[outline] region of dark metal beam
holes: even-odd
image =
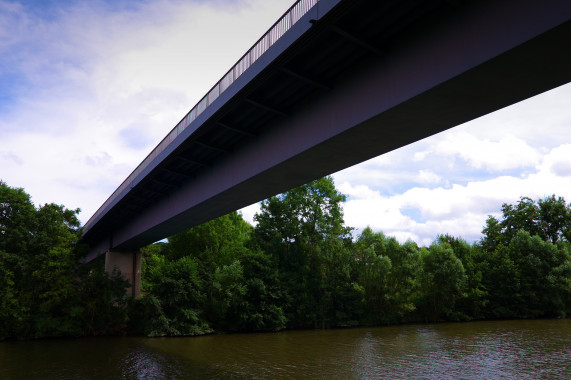
[[[196,178],[187,174],[164,167],[161,169],[172,174],[177,175],[183,177],[187,179],[189,179]]]
[[[121,208],[121,209],[117,211],[118,216],[120,217],[129,216],[133,214],[135,212],[145,208],[145,206],[138,205],[128,201],[128,198],[124,208]]]
[[[289,116],[288,115],[282,111],[270,106],[265,105],[251,99],[245,97],[244,101],[255,106],[259,108],[276,114],[285,117]]]
[[[229,126],[226,124],[218,121],[217,124],[218,125],[224,128],[229,130],[243,135],[249,137],[256,137],[256,135],[252,133],[239,129]]]
[[[324,84],[306,76],[295,72],[287,68],[283,67],[280,69],[287,74],[293,77],[313,86],[327,90],[328,90],[332,89],[330,87]]]
[[[205,167],[210,167],[210,165],[205,163],[184,157],[185,156],[178,155],[177,158],[183,161],[188,163],[197,165]]]
[[[146,191],[152,193],[153,193],[159,196],[163,196],[164,194],[164,193],[156,191],[157,190],[153,190],[148,188],[142,188],[141,191]]]
[[[142,197],[139,195],[134,194],[130,194],[129,196],[143,201],[151,203],[155,201],[153,200],[148,198]]]
[[[153,182],[161,184],[175,189],[177,189],[181,186],[175,185],[174,184],[161,180],[160,180],[156,178],[151,178],[150,180]]]
[[[446,3],[453,7],[457,8],[463,5],[462,1],[460,0],[445,0]]]
[[[227,154],[228,154],[232,153],[229,151],[215,146],[201,142],[194,140],[196,141],[192,141],[192,143],[200,146],[211,150],[216,151]]]
[[[332,26],[330,29],[339,35],[368,50],[378,55],[384,55],[385,52],[373,45],[367,42],[363,39],[347,32],[336,26]]]

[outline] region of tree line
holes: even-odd
[[[80,223],[76,216],[80,210],[70,210],[61,205],[48,204],[35,208],[29,195],[22,188],[12,188],[0,180],[0,340],[11,338],[20,339],[108,334],[125,322],[127,301],[124,296],[126,284],[118,273],[108,277],[102,265],[87,264],[79,266],[78,261],[87,254],[87,248],[79,243],[81,235]]]
[[[489,217],[483,229],[481,240],[473,244],[447,234],[439,235],[429,247],[420,247],[413,241],[403,243],[367,228],[355,237],[343,221],[342,207],[345,197],[336,189],[331,177],[325,177],[263,201],[254,226],[245,222],[239,213],[234,212],[170,237],[167,242],[157,243],[143,248],[142,298],[134,300],[125,295],[125,283],[117,273],[109,277],[103,273],[102,263],[76,265],[86,250],[79,244],[80,230],[76,216],[78,211],[51,204],[36,209],[22,189],[13,189],[0,182],[0,338],[108,334],[117,332],[158,336],[198,335],[213,332],[277,331],[283,329],[327,328],[363,325],[515,318],[566,317],[571,311],[571,206],[561,197],[551,196],[535,201],[524,196],[515,204],[503,204],[501,218]]]

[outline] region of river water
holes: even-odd
[[[415,379],[571,379],[571,319],[556,320],[510,321],[496,321],[425,325],[410,325],[370,328],[305,331],[293,331],[259,334],[234,334],[179,338],[98,338],[0,343],[0,379],[228,379]]]

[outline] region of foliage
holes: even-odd
[[[124,305],[112,297],[102,297],[107,285],[116,287],[115,294],[125,295],[125,283],[99,275],[99,286],[96,290],[89,286],[95,275],[85,270],[84,266],[78,265],[78,260],[84,251],[83,247],[78,243],[81,235],[80,224],[77,218],[78,210],[70,210],[61,205],[46,204],[36,208],[31,201],[30,197],[23,189],[13,188],[0,181],[0,339],[15,338],[36,338],[60,336],[76,336],[95,333],[100,331],[109,332],[115,328],[109,324],[125,322],[125,315],[108,319],[105,326],[95,327],[95,321],[106,320],[104,310],[111,314],[121,310]],[[90,308],[89,302],[96,302],[96,307]]]
[[[532,236],[538,236],[543,240],[548,240],[555,244],[559,241],[571,242],[571,205],[567,205],[564,198],[553,195],[534,201],[528,197],[521,197],[516,205],[503,204],[502,209],[503,219],[500,221],[489,215],[486,228],[482,231],[484,235],[480,244],[488,251],[492,251],[500,244],[507,246],[520,230],[526,231]]]
[[[350,229],[344,226],[342,207],[345,196],[337,191],[331,177],[325,177],[263,201],[260,212],[254,216],[258,223],[254,231],[256,243],[267,253],[276,258],[285,301],[284,307],[289,327],[299,328],[336,326],[341,323],[350,324],[355,319],[351,311],[345,307],[345,302],[354,303],[349,294],[355,297],[361,296],[351,291],[355,289],[349,275],[351,265],[346,245],[350,240]]]
[[[145,257],[150,272],[175,265],[184,257],[191,259],[196,267],[182,271],[193,276],[194,289],[184,301],[176,298],[180,293],[174,283],[160,290],[160,281],[182,281],[170,275],[155,276],[150,274],[147,301],[156,311],[153,321],[170,335],[174,309],[167,313],[164,304],[190,305],[194,317],[186,325],[196,325],[198,320],[217,331],[273,331],[285,328],[317,328],[363,324],[384,324],[421,321],[451,321],[491,318],[522,318],[568,315],[571,304],[571,263],[569,237],[569,208],[563,199],[552,196],[536,202],[524,197],[515,205],[503,204],[503,218],[488,217],[481,242],[471,245],[460,239],[443,233],[429,248],[420,248],[413,242],[402,243],[366,227],[354,242],[350,237],[350,229],[344,225],[342,207],[345,197],[336,190],[332,178],[326,177],[265,200],[255,218],[257,225],[252,229],[235,212],[174,236],[163,246],[149,248]]]
[[[212,331],[202,319],[200,306],[203,301],[204,295],[201,290],[201,281],[198,274],[198,264],[190,257],[183,257],[175,261],[166,262],[164,265],[158,266],[151,271],[149,280],[152,284],[152,295],[145,297],[145,304],[149,317],[149,323],[145,330],[146,334],[150,336],[179,335],[197,335]]]
[[[0,339],[111,334],[129,332],[157,336],[199,335],[217,331],[276,331],[286,328],[314,328],[427,321],[454,321],[491,318],[532,318],[568,316],[571,310],[571,208],[562,197],[551,196],[535,201],[523,196],[515,205],[502,204],[502,217],[488,217],[481,241],[471,245],[462,239],[445,234],[438,236],[432,246],[420,248],[413,242],[399,243],[396,239],[366,228],[353,241],[350,228],[344,225],[342,207],[345,197],[337,191],[331,177],[326,177],[262,201],[255,228],[245,222],[239,213],[234,212],[190,229],[142,249],[142,299],[134,300],[124,293],[128,284],[118,272],[107,274],[100,258],[89,264],[77,264],[86,250],[79,242],[81,232],[76,211],[52,203],[35,208],[26,192],[0,184]]]
[[[484,236],[480,242],[477,263],[482,274],[482,283],[487,293],[488,303],[485,308],[485,317],[500,318],[527,318],[561,316],[568,315],[571,307],[569,300],[571,292],[568,267],[571,263],[570,249],[571,213],[571,205],[567,205],[562,197],[552,195],[536,202],[527,197],[522,197],[516,205],[503,204],[502,208],[503,218],[500,220],[490,217],[487,222],[487,226],[483,231]]]
[[[466,276],[466,282],[463,291],[463,296],[457,299],[455,305],[455,310],[452,314],[451,319],[459,320],[480,319],[485,318],[484,310],[487,304],[487,293],[482,282],[482,272],[477,263],[477,257],[480,250],[476,247],[469,245],[465,240],[451,236],[447,234],[438,236],[436,243],[450,247],[453,251],[455,256],[460,260],[464,268]]]
[[[455,255],[453,250],[448,243],[432,244],[428,249],[425,248],[421,249],[421,258],[422,268],[419,275],[420,288],[419,293],[421,298],[418,302],[422,304],[422,313],[423,319],[430,321],[437,321],[444,317],[447,319],[453,315],[456,300],[461,297],[467,280],[462,262]]]
[[[128,318],[127,314],[130,298],[126,293],[126,289],[131,285],[123,278],[120,272],[115,270],[110,275],[104,271],[104,264],[103,260],[99,259],[91,263],[79,266],[75,283],[80,297],[78,304],[83,310],[80,316],[81,323],[83,331],[83,335],[105,335],[123,331],[127,322]]]
[[[355,246],[355,250],[359,263],[359,284],[363,287],[366,307],[366,319],[368,323],[379,324],[393,323],[404,320],[415,308],[412,297],[417,287],[417,276],[420,264],[418,247],[413,242],[408,242],[403,245],[399,244],[394,238],[386,238],[382,232],[375,233],[369,228],[365,228],[357,240]]]
[[[283,296],[280,288],[277,269],[272,262],[271,257],[260,251],[249,250],[239,258],[243,269],[243,281],[245,293],[242,296],[242,303],[240,308],[236,325],[232,328],[241,331],[277,331],[283,329],[286,323],[286,319],[281,304]]]

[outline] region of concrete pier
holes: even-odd
[[[140,251],[108,251],[105,256],[105,270],[108,275],[112,274],[114,268],[119,269],[123,278],[131,283],[131,287],[127,289],[127,292],[133,296],[133,298],[139,298],[141,294],[141,255]]]

